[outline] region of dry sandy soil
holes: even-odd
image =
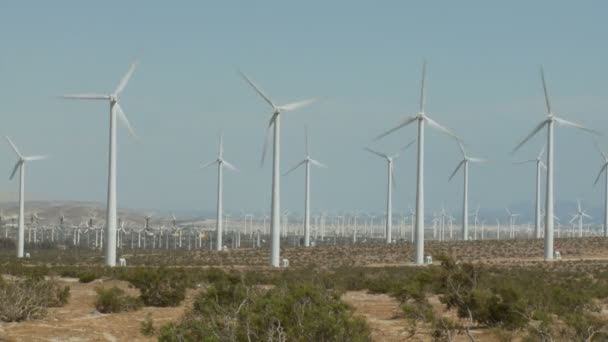
[[[172,308],[155,308],[145,307],[138,311],[127,313],[105,314],[98,313],[95,309],[95,300],[96,296],[95,287],[102,286],[106,287],[117,286],[127,291],[131,294],[137,294],[137,290],[128,287],[128,283],[114,280],[103,282],[99,280],[86,284],[79,283],[76,279],[60,279],[71,287],[71,295],[68,304],[60,308],[51,308],[44,319],[18,323],[0,323],[0,341],[69,341],[73,342],[82,341],[154,341],[155,337],[146,337],[140,333],[140,323],[149,313],[153,320],[155,328],[169,321],[178,319],[192,300],[193,292],[188,293],[187,300],[178,307]]]

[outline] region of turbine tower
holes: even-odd
[[[425,90],[426,62],[423,62],[422,73],[420,99],[420,110],[415,116],[409,117],[403,120],[400,124],[377,137],[376,140],[386,136],[414,122],[418,122],[418,132],[417,143],[418,147],[417,156],[417,175],[416,198],[415,233],[416,247],[414,263],[419,264],[424,264],[424,135],[425,123],[428,123],[431,127],[451,136],[458,140],[460,139],[447,128],[441,125],[428,116],[425,112]]]
[[[299,168],[300,166],[305,165],[306,169],[305,178],[305,195],[304,236],[304,246],[309,248],[310,244],[310,173],[311,165],[326,168],[327,166],[318,161],[311,158],[309,152],[309,146],[308,131],[306,128],[305,133],[305,159],[296,165],[284,174],[285,176]]]
[[[280,115],[283,112],[293,111],[308,105],[318,100],[313,98],[282,105],[277,105],[267,96],[242,72],[239,72],[245,81],[272,107],[272,114],[266,131],[261,163],[263,164],[267,148],[269,135],[269,131],[272,125],[274,130],[273,135],[273,161],[272,184],[271,209],[271,266],[276,267],[280,267],[280,245],[281,227],[280,223],[281,219],[280,202]]]
[[[553,179],[554,169],[554,151],[553,147],[554,135],[554,123],[564,126],[572,127],[598,135],[597,131],[587,128],[581,125],[555,116],[552,110],[549,99],[543,69],[541,65],[540,73],[543,86],[547,115],[546,119],[539,123],[528,136],[525,137],[515,148],[513,152],[515,152],[531,138],[546,126],[547,128],[547,165],[546,188],[545,230],[544,249],[544,260],[552,260],[554,257],[553,239],[554,241],[554,197],[553,193],[554,183]]]
[[[399,154],[389,155],[388,154],[379,152],[370,148],[366,147],[365,150],[386,160],[387,162],[387,170],[388,174],[387,181],[387,197],[386,222],[386,232],[385,230],[386,243],[392,243],[392,187],[396,186],[396,182],[394,176],[394,167],[393,163],[395,159],[399,157]],[[411,146],[415,141],[414,140],[400,150],[405,150]]]
[[[460,141],[458,142],[460,149],[463,158],[449,177],[448,182],[453,178],[461,167],[464,167],[463,172],[464,179],[463,198],[463,215],[462,228],[463,240],[468,240],[468,215],[469,217],[468,208],[468,184],[469,162],[478,163],[486,161],[483,159],[468,156],[465,151],[463,144]],[[475,215],[477,215],[479,208],[478,209]]]
[[[598,143],[594,139],[594,142],[603,159],[603,164],[599,172],[594,184],[597,184],[603,172],[605,173],[605,180],[604,201],[604,211],[603,234],[604,237],[608,237],[608,172],[606,171],[608,166],[608,157],[601,149]]]
[[[223,241],[222,243],[223,227],[223,167],[225,166],[230,170],[239,172],[237,168],[223,158],[223,135],[220,135],[218,157],[217,159],[202,166],[202,170],[217,163],[218,171],[217,196],[217,207],[216,230],[216,251],[222,251]]]
[[[546,169],[546,165],[543,163],[542,158],[545,148],[543,147],[540,152],[536,159],[527,160],[518,162],[515,162],[515,164],[523,164],[532,162],[536,163],[536,193],[535,216],[535,238],[541,238],[541,200],[541,178],[542,168]]]
[[[118,101],[119,96],[125,88],[135,69],[137,63],[133,63],[125,75],[120,81],[117,87],[113,93],[109,95],[99,94],[75,94],[61,96],[65,99],[84,100],[101,100],[108,101],[110,106],[110,123],[109,146],[108,180],[107,203],[107,212],[106,223],[107,227],[106,234],[106,239],[105,262],[107,266],[114,267],[116,264],[116,225],[117,221],[116,186],[116,174],[117,170],[116,159],[116,152],[117,134],[116,129],[117,125],[116,121],[117,117],[121,120],[133,137],[135,137],[135,133],[132,127]]]
[[[19,204],[18,232],[17,255],[18,258],[24,258],[24,237],[25,233],[24,228],[24,218],[25,174],[25,163],[31,161],[42,160],[47,158],[47,156],[23,156],[17,147],[8,136],[6,138],[9,143],[19,158],[14,167],[10,176],[11,181],[19,168],[20,172]]]

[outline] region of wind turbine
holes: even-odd
[[[451,136],[458,140],[460,140],[457,136],[448,129],[435,121],[425,113],[425,89],[426,67],[426,62],[424,62],[422,68],[422,73],[420,99],[420,110],[415,116],[409,117],[403,120],[400,124],[377,137],[376,140],[386,136],[414,122],[418,122],[418,132],[417,143],[418,147],[417,156],[417,175],[415,229],[416,250],[415,255],[415,264],[424,264],[424,133],[425,123],[428,123],[431,127]]]
[[[282,105],[277,105],[267,96],[261,91],[259,87],[242,72],[239,72],[245,81],[272,107],[272,114],[266,131],[261,163],[263,164],[267,148],[271,125],[274,129],[273,136],[273,162],[272,185],[271,210],[271,266],[276,267],[280,267],[280,244],[281,230],[280,191],[280,121],[281,113],[286,112],[293,111],[308,105],[318,100],[313,98]]]
[[[217,159],[202,166],[202,170],[215,164],[217,164],[218,170],[217,197],[217,208],[216,231],[216,251],[222,251],[223,243],[222,241],[223,229],[223,169],[224,166],[233,171],[238,171],[238,169],[230,163],[223,158],[223,135],[220,135],[218,157]]]
[[[510,228],[510,238],[514,239],[515,238],[514,225],[516,220],[519,215],[520,214],[513,213],[507,208],[506,207],[506,212],[508,213]]]
[[[515,164],[523,164],[532,162],[536,163],[536,194],[535,217],[535,238],[539,239],[541,236],[541,197],[540,193],[541,189],[541,178],[542,168],[546,168],[546,165],[542,162],[542,157],[546,148],[543,147],[540,152],[536,159],[532,159],[523,161],[515,162]]]
[[[572,219],[570,221],[571,225],[576,219],[578,221],[579,235],[579,237],[583,237],[583,218],[593,219],[592,218],[592,217],[585,212],[582,208],[580,200],[577,200],[577,213],[573,215]]]
[[[116,264],[116,231],[117,219],[116,188],[116,174],[117,170],[116,159],[116,154],[117,134],[116,129],[117,125],[116,121],[117,117],[121,120],[133,137],[135,137],[135,133],[118,101],[119,96],[125,88],[135,69],[137,63],[133,63],[130,67],[125,75],[120,81],[117,87],[113,93],[109,95],[97,94],[75,94],[61,96],[65,99],[86,100],[101,100],[108,101],[110,106],[110,124],[109,147],[109,153],[107,205],[107,216],[106,221],[107,225],[106,236],[107,234],[105,262],[107,266],[114,267]]]
[[[531,138],[546,126],[547,128],[547,165],[546,188],[545,230],[544,249],[544,260],[552,260],[554,257],[554,249],[553,245],[554,239],[554,202],[553,187],[554,181],[553,177],[554,171],[554,151],[553,147],[554,133],[554,124],[556,123],[560,125],[572,127],[598,135],[597,131],[587,128],[581,125],[555,116],[552,110],[549,99],[543,69],[541,65],[540,73],[543,86],[547,115],[546,119],[542,121],[534,128],[532,132],[525,137],[515,148],[513,152],[515,152]]]
[[[469,162],[478,163],[486,161],[483,159],[468,156],[465,151],[463,144],[459,141],[458,143],[462,154],[462,159],[456,167],[450,176],[448,182],[453,178],[461,167],[463,167],[464,184],[463,193],[463,213],[462,218],[463,240],[468,240],[468,215],[469,217],[468,208],[468,182]]]
[[[388,173],[387,184],[387,198],[386,221],[386,243],[392,243],[392,187],[397,185],[393,173],[394,167],[393,163],[395,159],[399,157],[399,154],[389,155],[385,153],[379,152],[368,147],[365,147],[365,151],[366,150],[371,153],[384,159],[387,161],[387,169]],[[415,141],[414,140],[400,150],[405,150],[411,146]]]
[[[608,173],[607,169],[608,165],[608,157],[601,149],[598,143],[594,139],[594,143],[601,155],[603,159],[603,164],[599,172],[594,184],[597,184],[603,171],[605,173],[605,177],[604,210],[604,216],[603,231],[604,237],[608,237]]]
[[[17,147],[8,136],[5,137],[19,158],[14,167],[10,176],[11,181],[13,179],[18,169],[19,169],[20,173],[19,208],[18,231],[17,258],[24,258],[24,239],[25,235],[24,224],[24,212],[25,180],[25,163],[27,162],[46,159],[48,156],[23,156]]]
[[[305,165],[306,169],[305,178],[305,199],[304,232],[304,246],[309,248],[310,244],[310,173],[311,165],[326,168],[327,166],[318,161],[313,159],[310,157],[309,148],[308,130],[305,128],[305,159],[296,165],[284,174],[285,176],[299,168],[300,166]]]

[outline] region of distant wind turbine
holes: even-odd
[[[425,89],[426,67],[426,62],[423,62],[422,73],[420,99],[420,110],[415,116],[404,119],[400,124],[377,137],[376,140],[386,136],[414,122],[418,123],[418,139],[417,143],[418,147],[417,158],[417,177],[416,200],[415,231],[416,248],[415,255],[415,264],[424,264],[424,134],[425,122],[434,128],[458,140],[460,140],[456,135],[447,128],[441,125],[425,114]]]
[[[304,247],[310,247],[310,173],[311,165],[326,168],[327,166],[318,161],[313,159],[310,157],[309,148],[308,130],[306,128],[305,133],[305,159],[303,160],[285,173],[285,176],[299,168],[300,166],[305,165],[306,169],[305,178],[305,194],[304,237]]]
[[[217,159],[202,166],[202,170],[215,164],[217,164],[218,170],[217,197],[216,239],[216,251],[222,251],[223,244],[222,240],[223,232],[223,226],[222,228],[223,220],[223,167],[225,166],[229,169],[234,171],[238,171],[238,169],[230,163],[224,159],[223,154],[223,135],[220,135],[219,145],[218,152],[218,157]]]
[[[388,173],[387,184],[387,197],[386,222],[386,232],[385,230],[386,243],[392,243],[392,187],[397,185],[394,176],[394,167],[393,163],[395,159],[399,157],[399,154],[389,155],[385,153],[379,152],[370,148],[366,147],[365,150],[386,160],[387,162],[387,169]],[[405,150],[411,146],[415,141],[414,139],[401,150]]]
[[[595,134],[600,134],[596,131],[585,127],[581,125],[555,116],[552,110],[549,99],[543,70],[541,65],[540,73],[543,86],[547,115],[546,119],[539,123],[515,148],[513,152],[515,152],[531,138],[546,126],[547,128],[547,160],[546,193],[545,226],[544,257],[545,261],[554,259],[554,249],[553,245],[554,239],[554,197],[553,192],[554,176],[554,150],[553,145],[554,135],[554,123],[564,126],[572,127]]]
[[[456,174],[461,167],[464,167],[464,171],[463,174],[464,178],[463,199],[463,220],[462,225],[463,233],[463,240],[469,240],[468,225],[468,184],[469,162],[478,163],[486,161],[483,159],[468,156],[465,151],[464,147],[459,140],[459,145],[462,155],[462,159],[450,176],[448,181],[450,181]]]
[[[579,234],[579,237],[583,237],[583,219],[585,218],[592,219],[592,217],[585,212],[582,208],[580,200],[577,200],[577,213],[573,215],[572,214],[572,219],[570,221],[571,225],[576,219],[578,222]]]
[[[61,96],[62,98],[80,100],[100,100],[109,101],[110,109],[110,125],[109,148],[109,167],[107,201],[107,216],[106,221],[107,227],[106,234],[107,236],[105,262],[107,266],[114,267],[116,264],[116,247],[117,231],[116,227],[117,223],[116,184],[116,177],[117,169],[116,160],[117,156],[116,145],[117,136],[116,127],[117,127],[116,120],[117,116],[123,123],[134,138],[136,136],[132,127],[118,101],[119,96],[125,88],[133,73],[137,64],[133,63],[125,75],[120,81],[117,87],[113,93],[109,95],[99,94],[74,94]]]
[[[541,200],[541,180],[542,168],[546,168],[546,165],[542,162],[542,157],[546,148],[543,147],[540,152],[536,159],[532,159],[523,161],[515,162],[515,164],[523,164],[532,162],[536,163],[536,192],[535,217],[535,238],[541,238]]]
[[[608,165],[608,157],[601,149],[598,143],[594,139],[594,143],[601,155],[603,159],[603,164],[599,172],[594,184],[597,184],[603,172],[605,173],[605,180],[604,201],[604,212],[603,233],[604,237],[608,237],[608,173],[607,169]]]
[[[308,99],[283,105],[277,105],[267,96],[262,92],[258,86],[253,83],[242,71],[241,75],[244,79],[272,108],[272,115],[267,128],[261,162],[263,163],[265,158],[268,142],[270,126],[274,126],[273,139],[273,162],[272,185],[271,210],[271,266],[276,267],[280,267],[280,244],[281,230],[280,191],[280,115],[283,112],[293,111],[308,105],[316,101],[316,98]]]
[[[25,163],[31,161],[42,160],[48,158],[47,156],[23,156],[17,147],[8,136],[6,138],[9,143],[19,158],[14,167],[10,176],[11,181],[13,179],[18,169],[20,170],[19,210],[18,227],[18,233],[17,256],[19,258],[24,258],[24,239],[25,235],[24,226],[24,207],[25,185]]]

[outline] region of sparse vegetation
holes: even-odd
[[[70,293],[70,289],[68,286],[62,287],[54,280],[47,280],[33,277],[19,280],[3,281],[0,282],[0,320],[6,322],[11,322],[42,318],[50,307],[60,307],[67,303]]]
[[[370,341],[369,329],[364,320],[353,316],[350,308],[340,300],[339,293],[310,282],[293,281],[280,283],[269,289],[253,285],[248,285],[239,279],[227,277],[212,284],[196,298],[192,308],[179,323],[172,323],[161,327],[159,341],[180,341],[184,340],[209,341],[247,341],[256,340],[279,341]]]
[[[141,293],[140,297],[146,306],[155,306],[159,307],[174,306],[178,305],[185,297],[185,291],[187,287],[187,278],[183,270],[169,270],[164,268],[152,269],[139,268],[127,276],[128,281],[135,287],[139,289]]]

